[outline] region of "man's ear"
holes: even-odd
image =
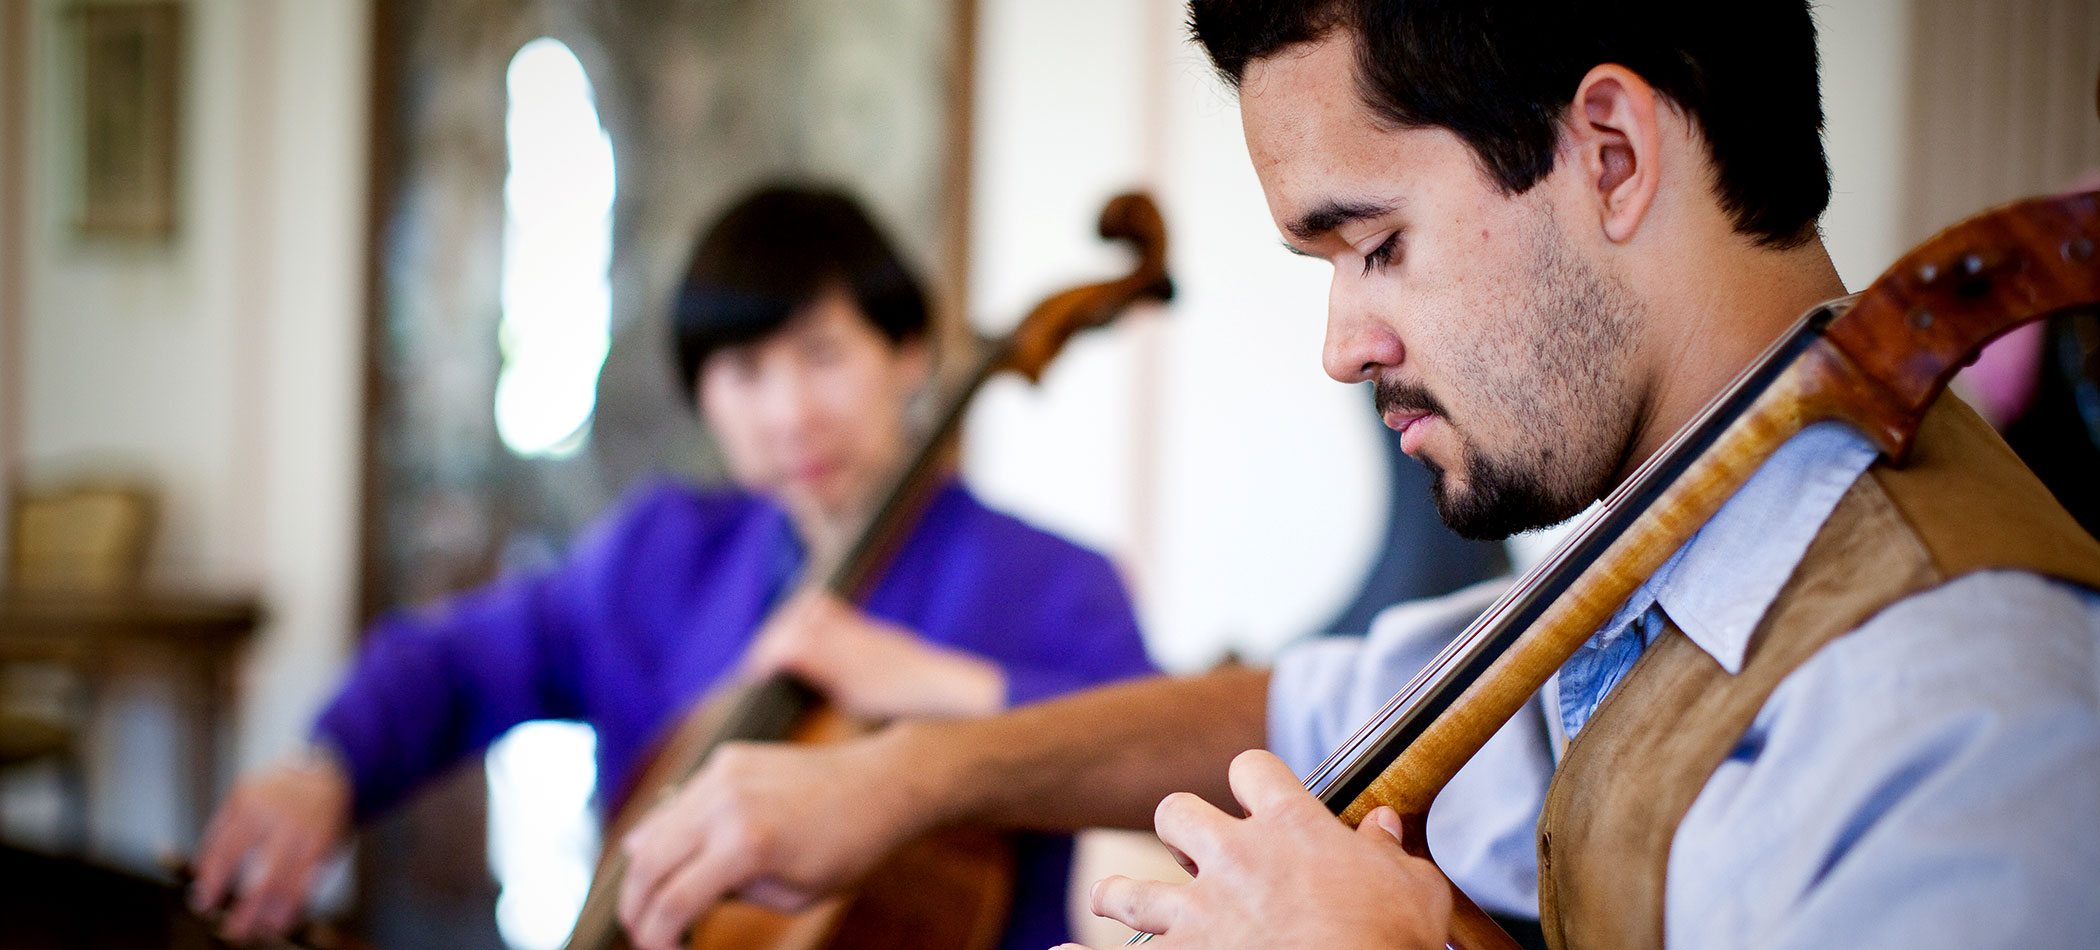
[[[1615,64],[1602,64],[1591,69],[1581,81],[1572,104],[1568,133],[1575,151],[1571,158],[1579,163],[1585,189],[1591,191],[1604,234],[1612,242],[1626,242],[1635,234],[1655,198],[1660,184],[1661,129],[1657,111],[1659,104],[1655,90],[1635,72]]]

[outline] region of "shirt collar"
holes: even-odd
[[[1865,437],[1845,424],[1832,422],[1808,427],[1781,446],[1689,542],[1677,551],[1600,629],[1599,638],[1606,643],[1624,634],[1656,603],[1688,638],[1733,675],[1740,672],[1751,636],[1810,544],[1845,493],[1876,457],[1877,451]]]

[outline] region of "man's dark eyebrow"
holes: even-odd
[[[1390,212],[1398,206],[1398,202],[1356,202],[1330,201],[1315,208],[1287,226],[1285,231],[1297,240],[1309,242],[1350,222],[1381,216]]]

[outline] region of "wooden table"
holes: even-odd
[[[216,801],[221,764],[220,733],[224,711],[232,707],[235,664],[254,636],[263,614],[254,597],[151,591],[117,596],[16,591],[0,591],[0,663],[32,661],[55,662],[75,668],[92,683],[107,677],[115,661],[130,659],[165,663],[172,678],[190,685],[194,703],[189,704],[190,796],[199,831]]]

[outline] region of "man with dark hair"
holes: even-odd
[[[701,238],[676,298],[671,325],[684,387],[721,447],[734,484],[706,491],[669,481],[643,487],[579,541],[562,564],[378,621],[348,678],[315,725],[309,753],[238,781],[201,840],[194,901],[201,909],[231,902],[226,928],[236,940],[284,930],[303,905],[310,873],[354,821],[374,816],[525,719],[576,718],[595,727],[599,808],[614,815],[664,735],[719,686],[787,670],[819,688],[836,707],[869,719],[979,715],[1150,670],[1121,581],[1103,558],[988,508],[952,479],[938,490],[860,606],[796,583],[809,564],[833,563],[910,449],[906,408],[928,377],[926,297],[892,245],[851,197],[805,186],[772,186],[743,197]],[[1014,901],[1003,945],[1034,948],[1062,938],[1071,841],[1060,835],[1023,835],[1017,839]]]
[[[1791,440],[1576,653],[1529,713],[1512,721],[1443,793],[1426,829],[1444,872],[1488,908],[1522,913],[1517,885],[1531,883],[1550,943],[1586,947],[2073,945],[2100,931],[2100,820],[2100,546],[2081,532],[1970,411],[1949,398],[1929,413],[1910,466],[1894,471],[1850,428],[1816,425]],[[1336,380],[1374,383],[1384,420],[1435,474],[1438,508],[1462,532],[1494,537],[1567,519],[1627,478],[1807,308],[1844,292],[1814,229],[1829,192],[1820,146],[1813,27],[1807,3],[1195,0],[1192,28],[1240,97],[1247,145],[1274,221],[1291,250],[1334,265],[1323,363]],[[849,879],[904,836],[941,823],[988,822],[1043,828],[1153,822],[1196,877],[1176,886],[1109,878],[1091,892],[1095,911],[1158,934],[1161,947],[1436,947],[1448,937],[1450,895],[1435,867],[1404,852],[1389,808],[1348,830],[1296,782],[1485,602],[1476,591],[1388,611],[1363,641],[1288,651],[1271,672],[1235,671],[1109,687],[995,718],[903,726],[821,754],[732,749],[625,843],[636,864],[622,910],[651,950],[718,895],[749,888],[806,897]],[[765,841],[759,850],[710,847],[724,839]]]

